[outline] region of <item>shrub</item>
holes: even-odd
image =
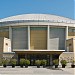
[[[67,63],[67,61],[66,60],[62,60],[59,62],[63,65],[66,65]]]
[[[72,60],[71,63],[71,65],[75,65],[75,60]]]
[[[2,62],[3,65],[6,65],[10,62],[6,59],[3,59]]]
[[[27,59],[25,59],[24,64],[26,65],[30,65],[30,61]]]
[[[59,64],[59,60],[58,59],[54,59],[56,60],[53,60],[54,65],[58,65]]]
[[[47,63],[47,61],[43,59],[42,61],[41,59],[41,64],[44,65],[48,64]]]
[[[11,65],[14,65],[15,66],[17,62],[17,60],[15,59],[11,59],[10,61]]]
[[[35,63],[37,65],[41,65],[41,61],[40,60],[36,60]]]
[[[24,65],[25,59],[21,58],[23,59],[20,59],[20,65]]]

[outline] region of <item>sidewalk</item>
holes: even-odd
[[[9,66],[6,68],[0,67],[0,75],[14,75],[12,74],[17,75],[74,75],[75,74],[74,71],[75,69],[73,68],[67,68],[69,67],[64,68],[60,68],[60,66],[58,69],[47,67],[48,68],[44,68],[40,67],[42,68],[38,68],[35,66],[30,66],[27,68],[20,68],[20,66],[16,66],[15,68],[11,68],[11,66]]]

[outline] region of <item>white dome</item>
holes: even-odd
[[[55,22],[63,22],[61,21],[66,22],[71,21],[69,22],[73,21],[74,23],[74,20],[67,18],[59,16],[47,14],[21,14],[23,15],[18,15],[9,17],[2,19],[0,19],[0,22],[15,21],[24,20],[47,20]]]

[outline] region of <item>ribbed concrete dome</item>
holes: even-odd
[[[18,15],[9,17],[2,19],[0,19],[0,22],[15,21],[24,20],[43,20],[56,21],[60,22],[64,21],[62,22],[70,21],[74,21],[71,19],[59,16],[47,14],[21,14],[23,15]]]

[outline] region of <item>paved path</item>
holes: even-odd
[[[20,68],[19,66],[14,68],[11,68],[11,66],[6,68],[0,67],[0,75],[75,75],[74,71],[75,69],[71,68],[57,68],[59,69],[51,68],[41,68],[43,67],[39,68],[36,68],[36,66],[30,66],[27,68]]]

